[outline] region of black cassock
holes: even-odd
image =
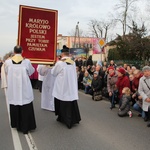
[[[57,121],[59,121],[66,124],[69,129],[73,126],[73,124],[79,123],[79,122],[81,119],[79,110],[77,100],[71,101],[63,101],[59,100],[56,98],[54,99],[55,105],[55,115],[58,116]]]

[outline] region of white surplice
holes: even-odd
[[[38,65],[37,68],[38,75],[38,79],[39,81],[43,81],[43,77],[44,78],[41,74],[39,74],[40,69],[45,65]]]
[[[1,68],[1,88],[3,89],[7,88],[7,82],[6,75],[4,65],[4,63]]]
[[[41,108],[44,109],[52,111],[55,111],[54,106],[54,97],[52,95],[53,88],[54,84],[55,78],[51,73],[51,68],[50,68],[46,66],[42,66],[44,67],[40,67],[39,70],[38,69],[40,75],[43,76],[42,92],[41,95]]]
[[[71,101],[78,100],[78,95],[77,78],[76,68],[75,61],[73,64],[67,65],[67,63],[63,61],[58,61],[52,69],[52,74],[57,77],[56,78],[54,85],[54,87],[52,95],[58,99],[64,101]],[[61,59],[67,59],[70,57],[65,57]]]
[[[7,77],[7,94],[8,102],[9,104],[18,105],[22,106],[22,105],[31,103],[33,101],[34,97],[32,88],[30,78],[29,80],[29,76],[33,74],[35,70],[34,68],[28,59],[23,59],[21,64],[14,64],[12,63],[12,59],[9,59],[5,61],[5,70]]]

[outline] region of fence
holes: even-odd
[[[123,66],[123,64],[127,64],[133,66],[134,66],[138,69],[142,69],[143,66],[148,65],[149,65],[149,62],[142,61],[136,60],[114,60],[114,61],[117,65],[118,67],[119,65]]]

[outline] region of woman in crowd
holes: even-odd
[[[127,65],[127,72],[128,76],[133,73],[130,65]]]
[[[98,76],[98,72],[96,71],[94,72],[93,79],[91,84],[91,90],[89,92],[92,96],[94,96],[94,92],[101,92],[102,91],[102,81],[101,78]],[[94,98],[94,97],[93,97]]]
[[[84,88],[85,90],[85,94],[88,94],[90,89],[91,89],[92,76],[88,73],[88,72],[87,70],[84,74],[83,81]]]
[[[103,66],[104,78],[104,83],[103,88],[107,87],[107,76],[108,74],[106,66]]]
[[[108,66],[109,68],[111,66],[115,68],[115,70],[117,66],[114,62],[114,60],[111,60]]]
[[[134,77],[134,79],[132,83],[132,90],[133,94],[132,95],[133,105],[133,109],[139,112],[139,115],[137,116],[143,116],[141,117],[145,118],[145,114],[142,108],[142,97],[140,96],[138,91],[139,83],[140,78],[144,75],[143,74],[140,70],[136,69],[133,73]]]
[[[118,79],[116,83],[116,87],[118,90],[119,106],[120,104],[120,100],[122,97],[122,91],[124,87],[126,87],[130,88],[130,83],[129,79],[126,75],[126,72],[124,68],[122,67],[120,67],[117,72],[118,76]]]
[[[79,79],[80,69],[77,65],[76,67],[76,71],[78,84],[78,89],[80,89],[80,84]]]
[[[140,78],[138,91],[141,96],[143,101],[143,105],[142,106],[145,113],[145,121],[148,121],[147,127],[150,127],[150,66],[145,66],[145,68],[144,66],[142,70],[143,72],[143,76]]]
[[[101,78],[102,82],[102,90],[104,86],[104,80],[105,72],[103,70],[102,64],[99,60],[96,65],[96,71],[98,72],[98,76]]]
[[[116,95],[116,88],[115,87],[118,77],[117,73],[115,72],[115,68],[111,66],[108,68],[108,70],[107,83],[107,87],[109,95],[109,97],[111,104],[110,109],[114,108],[115,107],[115,103],[116,99],[115,101]]]
[[[134,78],[132,82],[132,84],[131,91],[133,92],[132,95],[133,95],[132,98],[132,104],[133,106],[136,102],[136,106],[137,105],[136,101],[138,100],[137,98],[139,98],[136,96],[139,96],[139,93],[137,93],[138,88],[139,84],[139,82],[140,78],[144,75],[143,74],[140,70],[137,69],[133,72]],[[141,102],[141,99],[139,99],[140,100]]]
[[[79,71],[78,78],[78,89],[84,89],[84,86],[82,82],[84,77],[85,69],[83,65],[81,68],[81,71]]]

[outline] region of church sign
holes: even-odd
[[[23,55],[24,57],[29,59],[33,63],[40,63],[45,64],[54,63],[56,59],[57,39],[57,27],[58,15],[58,11],[56,10],[47,9],[35,7],[20,5],[19,14],[19,18],[18,37],[18,45],[22,46],[23,50]]]

